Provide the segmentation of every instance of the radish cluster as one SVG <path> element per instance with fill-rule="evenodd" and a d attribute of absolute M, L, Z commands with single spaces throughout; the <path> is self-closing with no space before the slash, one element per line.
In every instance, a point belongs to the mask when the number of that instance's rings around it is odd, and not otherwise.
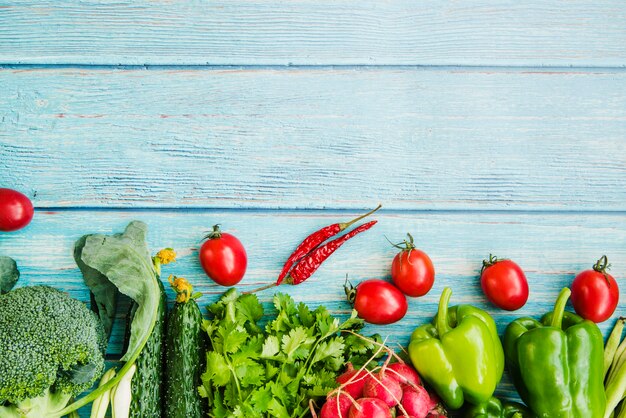
<path fill-rule="evenodd" d="M 321 409 L 319 418 L 390 418 L 394 417 L 413 418 L 435 418 L 446 417 L 436 397 L 428 392 L 421 383 L 419 376 L 414 368 L 403 362 L 397 362 L 380 366 L 371 371 L 364 368 L 356 370 L 349 362 L 345 372 L 336 378 L 340 386 L 328 395 L 326 401 Z"/>

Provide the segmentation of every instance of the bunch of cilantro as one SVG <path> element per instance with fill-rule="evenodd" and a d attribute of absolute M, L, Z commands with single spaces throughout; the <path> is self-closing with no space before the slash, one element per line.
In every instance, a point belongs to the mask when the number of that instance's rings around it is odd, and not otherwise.
<path fill-rule="evenodd" d="M 234 289 L 229 289 L 219 301 L 208 307 L 212 319 L 204 321 L 203 326 L 210 341 L 206 367 L 199 390 L 201 395 L 208 400 L 211 417 L 260 417 L 297 418 L 309 415 L 309 401 L 321 399 L 337 386 L 336 379 L 348 361 L 358 367 L 368 362 L 377 349 L 375 345 L 354 335 L 342 331 L 359 331 L 365 323 L 354 314 L 344 322 L 330 315 L 326 307 L 320 306 L 312 311 L 303 303 L 296 304 L 289 295 L 279 293 L 274 296 L 273 303 L 277 311 L 275 318 L 262 326 L 260 322 L 264 315 L 264 309 L 254 294 L 241 295 Z M 380 336 L 374 336 L 375 341 L 380 342 Z"/>

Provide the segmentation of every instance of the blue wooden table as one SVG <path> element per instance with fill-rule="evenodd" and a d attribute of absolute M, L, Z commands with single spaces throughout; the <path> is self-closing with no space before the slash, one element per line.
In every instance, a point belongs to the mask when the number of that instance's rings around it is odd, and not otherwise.
<path fill-rule="evenodd" d="M 152 250 L 172 245 L 181 258 L 166 270 L 189 279 L 204 293 L 203 304 L 213 301 L 225 290 L 206 279 L 196 258 L 200 238 L 214 223 L 239 236 L 249 251 L 249 269 L 240 287 L 247 290 L 271 282 L 295 245 L 308 233 L 324 225 L 349 218 L 382 202 L 378 226 L 342 247 L 305 285 L 281 289 L 312 305 L 326 304 L 336 315 L 350 312 L 341 287 L 346 273 L 354 280 L 387 276 L 394 251 L 384 237 L 397 241 L 410 231 L 421 248 L 430 254 L 438 271 L 435 286 L 426 297 L 411 300 L 408 316 L 392 326 L 366 328 L 404 345 L 414 327 L 430 319 L 443 286 L 453 287 L 452 303 L 472 303 L 491 310 L 501 331 L 512 318 L 548 311 L 560 289 L 603 254 L 607 254 L 619 283 L 626 289 L 626 99 L 626 4 L 622 1 L 437 2 L 433 1 L 192 1 L 43 1 L 0 0 L 0 186 L 20 189 L 31 197 L 37 209 L 32 225 L 16 233 L 0 235 L 0 253 L 15 257 L 23 273 L 23 284 L 52 284 L 85 301 L 89 297 L 72 257 L 72 243 L 84 233 L 120 231 L 132 218 L 148 223 Z M 482 260 L 490 253 L 516 260 L 525 269 L 532 289 L 529 304 L 514 314 L 488 306 L 476 281 Z M 514 392 L 506 377 L 497 392 L 510 398 Z M 118 333 L 109 350 L 113 356 L 121 350 Z M 606 334 L 613 320 L 600 325 Z M 626 315 L 624 303 L 614 315 Z M 265 302 L 271 298 L 271 291 L 260 295 Z"/>

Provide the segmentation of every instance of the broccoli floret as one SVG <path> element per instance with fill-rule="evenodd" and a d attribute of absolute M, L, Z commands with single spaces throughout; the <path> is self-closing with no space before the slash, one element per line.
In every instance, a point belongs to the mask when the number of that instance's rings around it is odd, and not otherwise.
<path fill-rule="evenodd" d="M 59 398 L 66 401 L 87 389 L 103 374 L 106 339 L 103 327 L 97 316 L 82 303 L 51 287 L 45 286 L 20 287 L 0 296 L 0 410 L 13 407 L 41 409 L 43 403 L 58 406 Z"/>

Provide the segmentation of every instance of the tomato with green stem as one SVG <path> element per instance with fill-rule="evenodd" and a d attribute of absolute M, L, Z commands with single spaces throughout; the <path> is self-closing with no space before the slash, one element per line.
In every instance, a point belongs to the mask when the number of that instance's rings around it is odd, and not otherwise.
<path fill-rule="evenodd" d="M 247 266 L 247 254 L 244 247 L 238 238 L 231 234 L 222 232 L 219 227 L 219 225 L 215 225 L 212 232 L 207 235 L 199 253 L 200 262 L 207 276 L 217 283 L 223 286 L 233 286 L 240 282 L 245 274 Z"/>
<path fill-rule="evenodd" d="M 391 269 L 391 276 L 394 283 L 402 292 L 411 297 L 419 297 L 425 295 L 430 291 L 434 283 L 435 277 L 435 270 L 432 261 L 426 253 L 416 248 L 412 235 L 407 233 L 408 239 L 399 244 L 391 244 L 395 247 L 402 250 L 393 258 Z"/>
<path fill-rule="evenodd" d="M 377 279 L 372 279 L 366 280 L 353 287 L 346 278 L 345 290 L 348 301 L 352 304 L 357 312 L 359 317 L 370 323 L 380 325 L 393 323 L 398 321 L 404 317 L 408 309 L 408 303 L 404 294 L 393 284 L 383 280 Z"/>
<path fill-rule="evenodd" d="M 483 259 L 483 264 L 480 275 L 481 286 L 484 293 L 492 304 L 502 309 L 511 311 L 519 309 L 526 304 L 529 294 L 529 286 L 525 274 L 518 264 L 508 259 L 500 259 L 490 254 L 488 261 Z"/>
<path fill-rule="evenodd" d="M 584 318 L 592 321 L 598 323 L 606 321 L 614 312 L 619 301 L 619 290 L 618 285 L 614 277 L 607 272 L 610 267 L 607 256 L 603 255 L 593 266 L 592 269 L 586 270 L 578 274 L 574 279 L 571 286 L 571 298 L 572 304 L 577 314 Z"/>

